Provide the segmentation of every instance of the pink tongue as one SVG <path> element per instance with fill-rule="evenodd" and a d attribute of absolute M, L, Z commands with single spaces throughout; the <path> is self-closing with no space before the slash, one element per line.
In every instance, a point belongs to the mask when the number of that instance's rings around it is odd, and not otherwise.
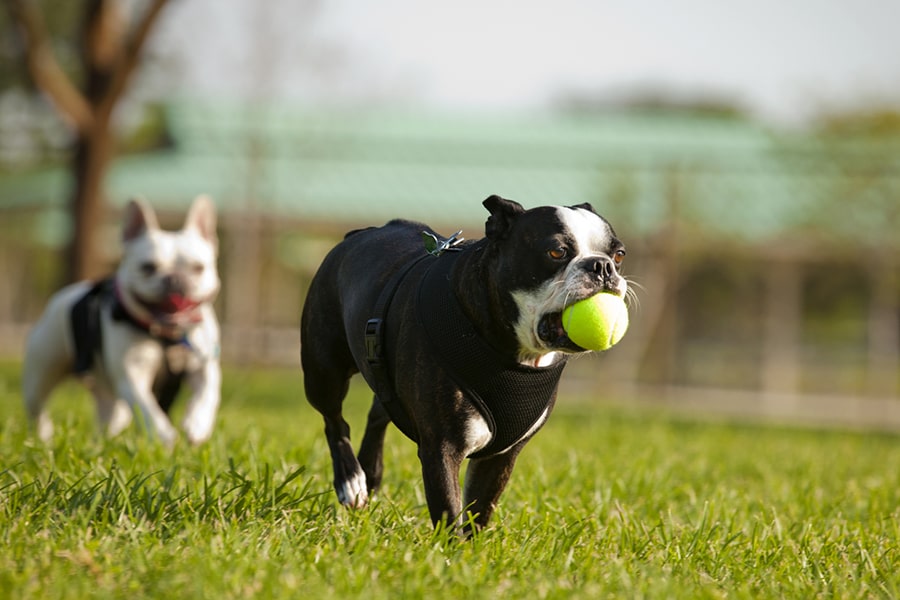
<path fill-rule="evenodd" d="M 176 294 L 169 294 L 163 304 L 163 307 L 166 312 L 181 312 L 193 307 L 193 303 L 184 296 L 180 294 Z"/>

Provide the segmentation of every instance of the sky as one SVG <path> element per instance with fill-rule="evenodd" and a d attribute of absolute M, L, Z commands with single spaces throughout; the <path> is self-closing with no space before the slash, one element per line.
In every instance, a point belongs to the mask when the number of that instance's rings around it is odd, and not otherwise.
<path fill-rule="evenodd" d="M 289 99 L 314 104 L 372 105 L 448 111 L 544 111 L 573 96 L 606 101 L 649 92 L 684 100 L 710 98 L 732 102 L 760 120 L 789 124 L 803 122 L 818 115 L 868 107 L 900 108 L 900 0 L 555 0 L 551 1 L 457 0 L 453 2 L 333 0 L 185 0 L 169 4 L 152 46 L 166 67 L 167 93 L 236 95 L 262 99 Z"/>

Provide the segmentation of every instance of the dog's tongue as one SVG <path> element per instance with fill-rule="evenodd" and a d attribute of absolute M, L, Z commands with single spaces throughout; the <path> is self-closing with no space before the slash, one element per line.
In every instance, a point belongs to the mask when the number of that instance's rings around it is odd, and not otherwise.
<path fill-rule="evenodd" d="M 164 312 L 171 313 L 176 313 L 188 310 L 194 307 L 195 303 L 184 296 L 176 293 L 170 293 L 161 304 L 161 308 Z"/>

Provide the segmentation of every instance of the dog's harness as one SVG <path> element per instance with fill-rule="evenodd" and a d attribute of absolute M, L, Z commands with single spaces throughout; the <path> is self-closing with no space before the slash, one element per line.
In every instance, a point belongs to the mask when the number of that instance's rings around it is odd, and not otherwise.
<path fill-rule="evenodd" d="M 441 359 L 456 384 L 474 403 L 489 426 L 491 438 L 486 446 L 469 457 L 476 458 L 492 456 L 504 452 L 520 440 L 552 410 L 558 383 L 566 364 L 565 360 L 544 368 L 529 367 L 503 357 L 481 336 L 459 306 L 451 286 L 451 275 L 459 253 L 446 253 L 434 258 L 429 253 L 416 257 L 395 273 L 382 290 L 374 309 L 375 317 L 369 320 L 366 327 L 367 358 L 375 378 L 376 394 L 396 426 L 411 439 L 418 442 L 413 421 L 398 402 L 388 368 L 384 336 L 386 316 L 396 289 L 414 266 L 424 259 L 431 257 L 417 290 L 415 300 L 416 319 L 428 337 L 429 345 Z"/>
<path fill-rule="evenodd" d="M 101 317 L 100 317 L 102 306 L 114 296 L 114 281 L 111 277 L 95 283 L 71 308 L 70 319 L 72 329 L 75 355 L 73 367 L 74 373 L 80 375 L 86 373 L 91 370 L 96 355 L 102 351 Z"/>
<path fill-rule="evenodd" d="M 146 333 L 165 346 L 188 343 L 184 329 L 169 329 L 162 331 L 155 328 L 153 323 L 140 318 L 127 309 L 114 278 L 110 277 L 96 282 L 71 308 L 71 321 L 75 350 L 75 359 L 73 369 L 76 374 L 83 374 L 92 368 L 95 355 L 102 350 L 101 320 L 100 316 L 102 307 L 106 304 L 111 304 L 111 315 L 113 320 L 127 323 L 136 329 Z"/>
<path fill-rule="evenodd" d="M 73 334 L 74 352 L 73 372 L 77 375 L 83 375 L 91 371 L 95 359 L 102 351 L 101 310 L 106 305 L 111 305 L 111 315 L 113 320 L 127 323 L 131 326 L 150 335 L 166 348 L 181 345 L 191 348 L 185 332 L 181 331 L 176 337 L 157 334 L 151 325 L 137 317 L 127 310 L 118 292 L 115 277 L 109 277 L 95 283 L 72 307 L 70 313 L 70 322 Z M 163 371 L 154 383 L 154 393 L 162 409 L 167 413 L 176 396 L 183 378 L 183 372 L 175 372 L 167 359 Z"/>

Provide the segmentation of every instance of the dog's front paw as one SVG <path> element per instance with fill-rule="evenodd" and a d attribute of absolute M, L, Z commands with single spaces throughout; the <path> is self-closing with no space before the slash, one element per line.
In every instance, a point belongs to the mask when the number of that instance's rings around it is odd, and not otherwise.
<path fill-rule="evenodd" d="M 168 426 L 158 426 L 153 434 L 156 440 L 165 447 L 170 449 L 173 448 L 178 437 L 178 433 L 174 427 Z"/>
<path fill-rule="evenodd" d="M 35 425 L 35 431 L 38 437 L 42 442 L 47 443 L 52 440 L 54 433 L 54 426 L 52 420 L 46 413 L 42 413 L 36 420 Z"/>
<path fill-rule="evenodd" d="M 335 481 L 335 487 L 340 504 L 353 508 L 362 508 L 366 506 L 368 502 L 368 495 L 365 475 L 362 470 L 358 470 L 344 481 Z"/>
<path fill-rule="evenodd" d="M 182 424 L 182 428 L 189 442 L 193 445 L 199 445 L 209 440 L 213 431 L 212 421 L 202 421 L 198 419 L 185 419 Z"/>
<path fill-rule="evenodd" d="M 108 412 L 101 416 L 101 424 L 105 421 L 104 429 L 107 435 L 111 437 L 117 436 L 131 424 L 133 417 L 131 410 L 125 402 L 116 402 Z"/>

